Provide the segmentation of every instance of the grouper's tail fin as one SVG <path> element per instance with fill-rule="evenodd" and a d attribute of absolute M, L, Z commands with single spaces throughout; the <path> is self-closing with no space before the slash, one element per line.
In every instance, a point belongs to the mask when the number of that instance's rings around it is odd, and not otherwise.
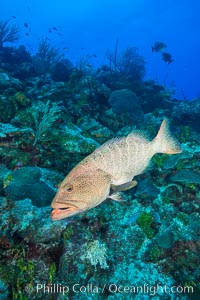
<path fill-rule="evenodd" d="M 179 142 L 173 136 L 170 131 L 169 127 L 169 123 L 167 119 L 164 119 L 158 132 L 156 136 L 152 142 L 155 153 L 178 154 L 177 153 L 182 153 L 182 148 Z"/>

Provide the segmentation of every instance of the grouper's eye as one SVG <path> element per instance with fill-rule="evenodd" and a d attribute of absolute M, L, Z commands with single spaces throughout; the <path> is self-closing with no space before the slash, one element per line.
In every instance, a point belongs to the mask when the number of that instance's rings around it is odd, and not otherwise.
<path fill-rule="evenodd" d="M 73 191 L 73 186 L 72 185 L 67 188 L 67 192 L 69 192 L 69 193 Z"/>
<path fill-rule="evenodd" d="M 74 188 L 72 184 L 65 184 L 62 188 L 62 192 L 61 192 L 63 195 L 68 194 L 72 192 Z"/>
<path fill-rule="evenodd" d="M 73 191 L 73 185 L 68 183 L 66 184 L 62 187 L 64 190 L 64 191 L 69 193 Z"/>

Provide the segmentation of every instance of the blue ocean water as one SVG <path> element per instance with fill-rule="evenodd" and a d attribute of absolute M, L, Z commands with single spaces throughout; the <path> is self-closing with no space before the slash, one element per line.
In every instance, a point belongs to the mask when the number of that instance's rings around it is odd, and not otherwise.
<path fill-rule="evenodd" d="M 0 300 L 25 300 L 29 299 L 56 300 L 124 300 L 128 299 L 141 300 L 195 300 L 200 298 L 200 94 L 199 76 L 200 62 L 199 18 L 200 2 L 184 0 L 71 0 L 0 0 Z"/>
<path fill-rule="evenodd" d="M 164 1 L 154 0 L 149 1 L 145 0 L 128 0 L 120 1 L 104 0 L 100 1 L 96 0 L 81 0 L 67 1 L 63 0 L 53 1 L 23 0 L 15 1 L 10 0 L 1 3 L 1 18 L 7 18 L 23 27 L 26 22 L 29 27 L 24 29 L 20 42 L 27 46 L 30 51 L 36 51 L 38 44 L 38 40 L 44 37 L 48 37 L 49 42 L 63 50 L 66 57 L 74 61 L 81 55 L 89 55 L 96 54 L 97 58 L 92 59 L 92 64 L 99 67 L 106 59 L 105 54 L 107 49 L 114 49 L 117 38 L 119 38 L 119 49 L 123 49 L 130 45 L 139 48 L 139 53 L 145 58 L 147 71 L 146 76 L 155 80 L 174 90 L 177 98 L 190 100 L 199 96 L 200 90 L 198 79 L 198 70 L 200 66 L 199 49 L 200 51 L 199 30 L 200 26 L 199 22 L 199 1 L 195 0 L 190 2 L 187 0 L 168 0 Z M 169 65 L 162 61 L 160 55 L 156 55 L 151 52 L 151 46 L 156 41 L 161 41 L 167 44 L 167 52 L 173 55 L 174 62 Z M 55 26 L 58 30 L 47 31 Z M 25 35 L 28 31 L 29 35 Z"/>

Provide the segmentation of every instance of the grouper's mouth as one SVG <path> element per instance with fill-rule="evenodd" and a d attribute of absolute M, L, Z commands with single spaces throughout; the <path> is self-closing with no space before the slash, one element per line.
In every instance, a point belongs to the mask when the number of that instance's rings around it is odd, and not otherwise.
<path fill-rule="evenodd" d="M 51 219 L 54 220 L 60 220 L 74 215 L 82 211 L 77 207 L 75 206 L 67 206 L 69 207 L 54 208 L 52 212 L 51 213 Z"/>

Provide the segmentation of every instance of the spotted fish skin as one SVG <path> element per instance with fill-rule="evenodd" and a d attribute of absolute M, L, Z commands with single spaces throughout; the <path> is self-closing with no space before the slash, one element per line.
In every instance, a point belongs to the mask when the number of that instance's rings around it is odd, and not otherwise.
<path fill-rule="evenodd" d="M 164 120 L 158 133 L 154 140 L 150 142 L 146 137 L 146 134 L 139 132 L 132 132 L 126 137 L 119 138 L 111 140 L 107 142 L 97 149 L 83 161 L 83 164 L 88 161 L 92 161 L 96 168 L 100 168 L 106 173 L 111 175 L 112 180 L 112 184 L 116 185 L 120 185 L 130 181 L 136 176 L 142 173 L 148 166 L 153 155 L 157 153 L 166 153 L 173 154 L 182 152 L 181 146 L 175 139 L 171 137 L 168 126 L 168 121 Z"/>
<path fill-rule="evenodd" d="M 154 154 L 159 153 L 175 154 L 182 152 L 181 146 L 175 138 L 173 138 L 169 130 L 168 121 L 165 119 L 162 123 L 157 135 L 151 142 L 146 138 L 144 133 L 131 132 L 128 136 L 110 140 L 97 149 L 78 164 L 67 176 L 62 183 L 52 203 L 52 208 L 54 208 L 51 216 L 53 220 L 65 218 L 87 210 L 98 205 L 110 196 L 110 190 L 116 190 L 120 191 L 121 186 L 122 190 L 130 188 L 136 185 L 136 181 L 132 181 L 134 177 L 140 174 L 145 170 Z M 117 200 L 120 198 L 113 194 L 113 199 Z"/>
<path fill-rule="evenodd" d="M 100 168 L 105 172 L 111 175 L 112 180 L 112 184 L 116 185 L 120 185 L 127 182 L 131 181 L 135 176 L 143 172 L 148 165 L 151 157 L 155 154 L 150 143 L 141 136 L 136 137 L 136 135 L 131 133 L 126 137 L 115 139 L 105 144 L 92 153 L 88 159 L 92 159 L 94 161 L 94 165 L 98 168 Z"/>

